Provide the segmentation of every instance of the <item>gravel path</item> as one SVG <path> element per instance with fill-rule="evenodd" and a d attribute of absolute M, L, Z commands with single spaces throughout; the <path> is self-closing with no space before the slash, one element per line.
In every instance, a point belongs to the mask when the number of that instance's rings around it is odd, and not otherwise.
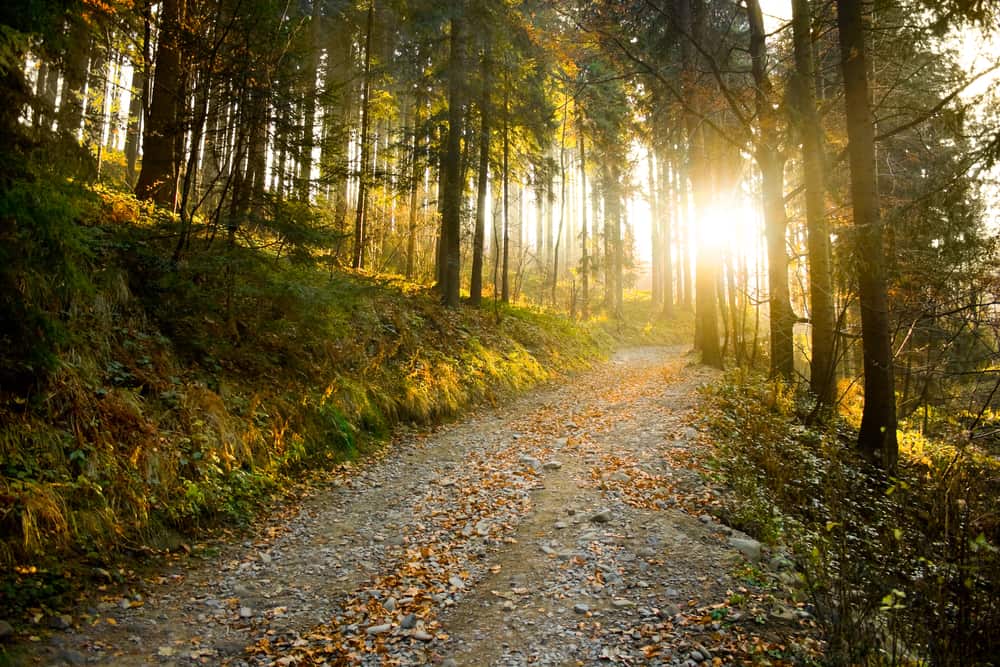
<path fill-rule="evenodd" d="M 815 643 L 808 608 L 787 598 L 778 582 L 791 580 L 785 560 L 708 516 L 717 494 L 690 465 L 706 451 L 693 423 L 698 386 L 712 380 L 713 373 L 689 362 L 680 349 L 644 348 L 620 352 L 610 362 L 559 387 L 546 389 L 433 431 L 413 430 L 401 433 L 379 461 L 344 470 L 336 479 L 314 490 L 291 515 L 264 528 L 253 539 L 222 547 L 213 558 L 191 559 L 153 577 L 142 590 L 104 595 L 64 622 L 69 627 L 35 643 L 28 664 L 167 665 L 422 665 L 740 664 L 766 652 L 773 664 L 796 661 L 796 652 Z"/>

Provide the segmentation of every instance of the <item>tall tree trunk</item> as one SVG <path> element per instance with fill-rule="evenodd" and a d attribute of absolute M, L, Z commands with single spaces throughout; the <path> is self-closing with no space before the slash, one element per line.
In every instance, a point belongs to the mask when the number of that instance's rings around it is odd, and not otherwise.
<path fill-rule="evenodd" d="M 601 178 L 601 192 L 603 203 L 603 230 L 602 249 L 603 260 L 602 264 L 603 272 L 603 307 L 606 312 L 614 312 L 613 265 L 612 231 L 614 210 L 610 203 L 611 176 L 609 164 L 604 163 L 602 167 Z"/>
<path fill-rule="evenodd" d="M 560 214 L 553 252 L 553 265 L 551 295 L 551 301 L 554 307 L 556 303 L 559 272 L 559 252 L 561 239 L 566 216 L 567 202 L 566 196 L 567 184 L 566 153 L 566 137 L 568 121 L 568 103 L 564 108 L 560 144 L 560 180 L 561 184 L 560 205 Z"/>
<path fill-rule="evenodd" d="M 320 65 L 322 30 L 321 1 L 312 0 L 312 11 L 310 21 L 310 48 L 305 74 L 306 78 L 304 96 L 302 100 L 303 110 L 303 137 L 298 177 L 298 197 L 307 203 L 310 199 L 312 186 L 313 150 L 316 143 L 315 134 L 316 100 Z"/>
<path fill-rule="evenodd" d="M 445 190 L 443 194 L 442 232 L 441 236 L 444 280 L 441 290 L 445 305 L 454 309 L 459 305 L 460 285 L 460 235 L 461 205 L 464 186 L 462 175 L 463 94 L 464 78 L 464 58 L 466 34 L 464 7 L 458 6 L 451 21 L 448 110 L 448 130 L 444 168 L 445 172 Z"/>
<path fill-rule="evenodd" d="M 836 0 L 846 111 L 853 214 L 856 237 L 855 257 L 861 313 L 864 375 L 865 381 L 864 404 L 858 440 L 859 449 L 871 461 L 889 470 L 894 470 L 898 457 L 892 349 L 885 272 L 885 261 L 876 177 L 874 130 L 868 83 L 867 57 L 862 10 L 863 0 Z"/>
<path fill-rule="evenodd" d="M 688 252 L 685 237 L 685 232 L 688 222 L 686 207 L 687 200 L 685 192 L 687 188 L 687 180 L 686 171 L 682 171 L 680 165 L 681 158 L 677 155 L 672 165 L 673 206 L 675 214 L 675 246 L 677 250 L 677 260 L 675 268 L 675 276 L 677 296 L 677 303 L 679 307 L 689 307 L 685 302 L 685 290 L 687 289 L 686 268 L 685 258 Z"/>
<path fill-rule="evenodd" d="M 589 320 L 589 283 L 590 275 L 588 241 L 586 168 L 586 152 L 585 139 L 582 115 L 578 119 L 578 130 L 580 151 L 581 213 L 581 282 L 582 286 L 581 303 L 581 316 L 584 321 Z"/>
<path fill-rule="evenodd" d="M 787 244 L 787 215 L 784 202 L 784 157 L 779 153 L 778 120 L 774 107 L 773 89 L 767 70 L 766 37 L 759 0 L 747 0 L 750 35 L 750 48 L 756 95 L 756 109 L 761 129 L 755 145 L 755 156 L 761 172 L 765 231 L 767 241 L 770 329 L 771 373 L 788 381 L 794 378 L 794 364 L 793 329 L 795 320 L 790 301 Z"/>
<path fill-rule="evenodd" d="M 624 239 L 624 226 L 626 222 L 624 214 L 622 183 L 622 177 L 619 164 L 616 160 L 611 168 L 613 196 L 612 200 L 614 209 L 612 219 L 613 246 L 614 256 L 613 281 L 614 293 L 614 310 L 616 318 L 622 319 L 624 315 L 623 308 Z"/>
<path fill-rule="evenodd" d="M 647 175 L 648 203 L 650 215 L 651 251 L 651 287 L 652 303 L 655 309 L 663 306 L 662 256 L 661 237 L 661 227 L 659 217 L 656 177 L 656 160 L 651 146 L 647 152 Z"/>
<path fill-rule="evenodd" d="M 144 67 L 133 65 L 133 76 L 128 118 L 126 130 L 126 142 L 125 149 L 127 181 L 133 188 L 137 179 L 136 168 L 138 157 L 139 142 L 144 124 L 144 111 L 143 98 L 145 94 L 146 82 L 146 75 Z"/>
<path fill-rule="evenodd" d="M 137 177 L 136 168 L 141 140 L 147 121 L 147 115 L 150 98 L 149 83 L 150 61 L 151 57 L 152 25 L 150 4 L 147 0 L 142 6 L 143 30 L 141 61 L 133 63 L 130 104 L 126 132 L 126 143 L 125 150 L 127 170 L 127 181 L 130 187 L 135 188 Z"/>
<path fill-rule="evenodd" d="M 151 100 L 143 137 L 143 155 L 141 171 L 136 186 L 135 194 L 141 200 L 149 199 L 172 210 L 176 207 L 177 179 L 180 156 L 176 153 L 177 137 L 183 135 L 180 120 L 184 97 L 179 41 L 184 0 L 163 0 L 160 9 L 160 27 Z"/>
<path fill-rule="evenodd" d="M 35 90 L 36 98 L 35 102 L 33 124 L 35 128 L 40 129 L 51 130 L 52 118 L 54 110 L 58 80 L 58 69 L 47 61 L 43 60 L 40 67 Z"/>
<path fill-rule="evenodd" d="M 475 306 L 480 306 L 482 295 L 483 249 L 484 251 L 487 198 L 489 184 L 489 165 L 491 134 L 491 112 L 490 95 L 492 87 L 491 66 L 491 49 L 487 47 L 482 59 L 481 67 L 483 87 L 480 104 L 480 114 L 481 118 L 476 211 L 475 226 L 473 238 L 472 270 L 470 286 L 470 303 Z"/>
<path fill-rule="evenodd" d="M 190 199 L 192 192 L 197 190 L 194 184 L 196 179 L 203 133 L 208 113 L 209 95 L 209 88 L 211 84 L 211 77 L 208 73 L 211 69 L 211 62 L 202 73 L 201 81 L 196 94 L 195 107 L 192 119 L 190 150 L 182 184 L 179 210 L 180 214 L 181 228 L 172 258 L 174 262 L 178 261 L 183 251 L 189 243 L 192 221 L 195 209 L 190 206 Z"/>
<path fill-rule="evenodd" d="M 735 253 L 739 250 L 734 247 L 734 251 L 727 254 L 727 264 L 726 268 L 727 288 L 732 334 L 733 348 L 736 365 L 741 366 L 744 359 L 744 348 L 742 320 L 740 316 L 739 299 L 739 292 L 737 288 L 737 269 L 738 259 Z"/>
<path fill-rule="evenodd" d="M 416 247 L 418 192 L 420 184 L 420 139 L 422 131 L 421 111 L 424 103 L 422 95 L 418 93 L 414 103 L 412 148 L 411 155 L 411 164 L 407 239 L 406 262 L 406 278 L 413 279 Z"/>
<path fill-rule="evenodd" d="M 70 18 L 71 26 L 68 38 L 69 44 L 63 74 L 63 84 L 58 119 L 58 130 L 78 137 L 83 122 L 84 110 L 84 96 L 87 74 L 88 61 L 91 45 L 91 37 L 89 25 L 79 15 Z"/>
<path fill-rule="evenodd" d="M 90 55 L 88 66 L 86 105 L 84 121 L 84 142 L 94 149 L 100 149 L 106 104 L 106 92 L 111 63 L 107 50 L 101 39 L 102 29 L 99 25 L 92 35 Z"/>
<path fill-rule="evenodd" d="M 811 10 L 809 0 L 792 0 L 795 71 L 793 76 L 792 115 L 802 140 L 802 151 L 805 186 L 809 270 L 810 302 L 812 338 L 810 375 L 810 387 L 821 405 L 830 406 L 835 399 L 836 374 L 835 369 L 836 323 L 831 262 L 830 231 L 825 209 L 824 147 L 814 87 L 814 66 L 811 35 Z"/>
<path fill-rule="evenodd" d="M 364 268 L 365 260 L 365 246 L 367 242 L 367 216 L 368 174 L 371 149 L 369 137 L 370 117 L 372 42 L 375 8 L 375 0 L 370 0 L 366 23 L 365 53 L 362 98 L 362 112 L 360 142 L 360 162 L 358 178 L 358 188 L 355 215 L 353 257 L 352 266 L 356 269 Z"/>
<path fill-rule="evenodd" d="M 696 348 L 701 351 L 703 364 L 721 369 L 723 362 L 718 330 L 716 288 L 719 265 L 719 253 L 714 247 L 715 240 L 709 238 L 705 228 L 699 226 L 697 231 L 695 276 L 694 282 L 696 321 Z M 700 219 L 709 215 L 712 203 L 712 182 L 703 128 L 697 127 L 691 142 L 694 153 L 692 171 L 693 188 L 696 212 Z"/>
<path fill-rule="evenodd" d="M 224 172 L 225 161 L 226 137 L 229 125 L 226 118 L 226 98 L 224 86 L 214 85 L 207 92 L 210 98 L 206 121 L 207 125 L 205 132 L 203 165 L 201 171 L 201 195 L 210 207 L 217 201 L 214 196 L 214 188 Z M 213 193 L 210 198 L 209 193 Z"/>
<path fill-rule="evenodd" d="M 510 151 L 509 118 L 510 111 L 509 90 L 510 83 L 509 72 L 505 71 L 503 137 L 502 178 L 503 200 L 502 222 L 503 230 L 502 246 L 501 299 L 503 303 L 509 303 L 510 297 L 509 270 L 509 252 L 510 238 L 509 209 Z"/>
<path fill-rule="evenodd" d="M 680 261 L 678 266 L 680 279 L 683 284 L 683 304 L 686 310 L 692 310 L 693 302 L 693 272 L 691 252 L 691 216 L 692 190 L 689 184 L 689 176 L 685 174 L 678 179 L 678 195 L 680 208 L 683 218 L 680 222 L 678 232 Z"/>
<path fill-rule="evenodd" d="M 356 96 L 352 87 L 354 64 L 354 38 L 345 30 L 330 30 L 327 43 L 327 60 L 323 86 L 329 97 L 333 91 L 338 91 L 336 104 L 330 103 L 324 109 L 323 147 L 321 157 L 321 178 L 327 185 L 337 233 L 348 235 L 347 208 L 349 180 L 346 166 L 349 161 L 350 131 L 353 115 L 352 107 Z M 340 246 L 338 242 L 336 253 L 338 256 Z"/>
<path fill-rule="evenodd" d="M 718 329 L 717 279 L 720 263 L 714 239 L 708 238 L 708 233 L 703 226 L 698 226 L 696 237 L 695 296 L 696 319 L 695 348 L 701 352 L 703 364 L 722 369 L 723 362 Z M 710 160 L 704 126 L 699 115 L 697 91 L 687 89 L 686 93 L 694 100 L 694 111 L 685 115 L 685 124 L 688 136 L 689 161 L 691 165 L 691 181 L 697 218 L 704 220 L 710 213 L 713 191 Z M 706 9 L 699 6 L 695 12 L 686 0 L 680 3 L 679 23 L 687 29 L 693 40 L 704 43 L 703 36 Z M 698 68 L 689 43 L 685 40 L 682 44 L 682 66 L 686 72 L 694 73 Z"/>
<path fill-rule="evenodd" d="M 263 200 L 267 180 L 266 163 L 268 148 L 268 129 L 270 111 L 268 99 L 270 87 L 267 83 L 262 81 L 259 87 L 252 89 L 251 116 L 252 127 L 250 135 L 248 171 L 250 175 L 249 202 L 252 211 L 258 211 Z"/>
<path fill-rule="evenodd" d="M 619 185 L 620 173 L 617 162 L 613 160 L 604 169 L 604 181 L 603 185 L 605 232 L 605 307 L 616 319 L 622 316 L 621 290 L 621 262 L 622 258 L 621 245 L 621 193 Z"/>
<path fill-rule="evenodd" d="M 534 173 L 533 188 L 535 203 L 536 243 L 535 249 L 538 268 L 542 281 L 539 300 L 544 299 L 545 285 L 545 278 L 547 267 L 545 263 L 545 236 L 544 213 L 543 186 L 538 166 L 536 165 Z"/>
<path fill-rule="evenodd" d="M 672 256 L 671 251 L 671 242 L 673 231 L 673 220 L 675 213 L 674 192 L 671 177 L 672 172 L 668 160 L 658 160 L 659 172 L 658 189 L 665 197 L 665 201 L 659 206 L 661 219 L 660 247 L 662 265 L 661 274 L 662 278 L 663 314 L 668 317 L 673 315 L 674 301 Z"/>

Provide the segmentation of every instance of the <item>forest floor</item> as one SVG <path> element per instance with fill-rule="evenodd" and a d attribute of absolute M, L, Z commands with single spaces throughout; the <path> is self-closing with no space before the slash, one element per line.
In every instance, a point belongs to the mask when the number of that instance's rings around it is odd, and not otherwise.
<path fill-rule="evenodd" d="M 606 364 L 498 407 L 482 409 L 460 421 L 432 429 L 402 429 L 378 459 L 341 468 L 294 503 L 276 511 L 248 536 L 209 543 L 123 587 L 107 586 L 73 614 L 56 619 L 57 631 L 32 638 L 19 658 L 24 664 L 177 665 L 438 664 L 442 665 L 777 664 L 798 662 L 820 647 L 808 606 L 791 598 L 787 560 L 713 518 L 719 492 L 702 466 L 711 450 L 697 424 L 698 386 L 713 380 L 715 373 L 693 363 L 680 348 L 637 348 L 619 352 Z"/>

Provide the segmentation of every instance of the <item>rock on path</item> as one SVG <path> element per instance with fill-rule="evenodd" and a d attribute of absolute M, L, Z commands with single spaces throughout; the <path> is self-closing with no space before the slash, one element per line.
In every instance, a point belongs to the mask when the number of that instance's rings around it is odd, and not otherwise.
<path fill-rule="evenodd" d="M 712 379 L 713 373 L 688 362 L 679 349 L 644 348 L 620 352 L 612 361 L 559 387 L 533 392 L 501 409 L 480 411 L 459 423 L 433 430 L 402 433 L 379 461 L 359 466 L 308 496 L 290 519 L 270 526 L 252 539 L 223 547 L 217 558 L 191 562 L 155 577 L 141 593 L 96 599 L 74 616 L 69 628 L 31 646 L 27 664 L 168 665 L 451 664 L 456 665 L 725 664 L 739 660 L 727 651 L 757 631 L 743 621 L 769 617 L 786 626 L 770 629 L 780 637 L 801 629 L 809 615 L 773 600 L 778 611 L 768 617 L 767 599 L 735 576 L 747 558 L 761 559 L 761 547 L 702 514 L 711 492 L 697 474 L 675 462 L 702 447 L 693 421 L 697 386 Z"/>

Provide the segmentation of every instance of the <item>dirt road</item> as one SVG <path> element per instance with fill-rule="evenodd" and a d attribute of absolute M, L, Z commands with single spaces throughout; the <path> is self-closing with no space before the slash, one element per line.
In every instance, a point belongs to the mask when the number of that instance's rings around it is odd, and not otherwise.
<path fill-rule="evenodd" d="M 108 592 L 65 621 L 69 627 L 35 643 L 27 664 L 168 665 L 440 664 L 444 665 L 739 664 L 761 655 L 777 662 L 795 662 L 797 634 L 810 634 L 808 609 L 785 600 L 777 584 L 782 560 L 710 517 L 715 492 L 688 463 L 705 455 L 704 435 L 694 422 L 698 387 L 715 376 L 674 349 L 645 348 L 624 351 L 593 371 L 439 429 L 402 431 L 380 460 L 349 469 L 302 501 L 295 513 L 262 529 L 253 539 L 225 546 L 158 574 L 128 593 Z"/>

